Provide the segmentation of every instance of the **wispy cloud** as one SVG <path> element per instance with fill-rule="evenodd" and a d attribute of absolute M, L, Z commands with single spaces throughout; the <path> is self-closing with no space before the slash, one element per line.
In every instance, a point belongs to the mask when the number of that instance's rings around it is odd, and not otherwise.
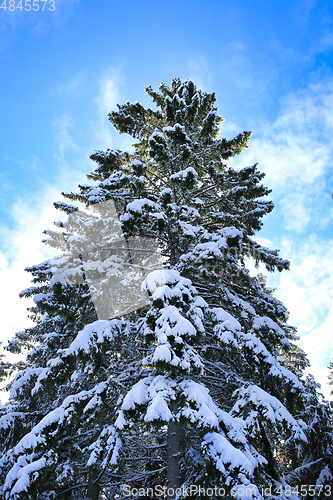
<path fill-rule="evenodd" d="M 98 122 L 97 127 L 97 132 L 99 140 L 109 146 L 113 143 L 111 132 L 111 127 L 108 121 L 108 114 L 113 110 L 117 109 L 117 105 L 120 101 L 119 82 L 121 78 L 120 73 L 113 70 L 108 74 L 104 76 L 100 81 L 99 85 L 98 94 L 95 100 L 97 107 Z"/>
<path fill-rule="evenodd" d="M 68 109 L 64 109 L 53 121 L 55 167 L 57 171 L 57 185 L 52 186 L 44 181 L 40 181 L 39 185 L 32 191 L 30 196 L 15 202 L 8 209 L 11 218 L 10 225 L 0 225 L 0 281 L 7 284 L 0 292 L 0 301 L 7 314 L 2 316 L 0 328 L 1 342 L 13 336 L 15 332 L 32 325 L 28 318 L 26 308 L 30 305 L 29 301 L 19 299 L 18 295 L 21 290 L 29 286 L 31 278 L 28 273 L 24 272 L 24 268 L 43 261 L 54 256 L 54 250 L 41 243 L 44 229 L 52 228 L 54 220 L 62 219 L 65 215 L 54 209 L 52 202 L 61 199 L 60 191 L 76 190 L 78 182 L 83 179 L 91 165 L 86 149 L 87 145 L 82 149 L 82 139 L 74 122 L 74 118 Z M 94 122 L 87 121 L 87 128 L 90 122 L 96 136 L 103 136 L 101 147 L 112 147 L 112 138 L 108 131 L 113 128 L 107 119 L 108 113 L 115 108 L 120 98 L 120 75 L 115 71 L 110 71 L 101 78 L 98 85 L 95 103 L 96 107 L 96 118 Z M 69 92 L 74 91 L 86 75 L 82 72 L 73 76 Z M 10 157 L 23 169 L 36 167 L 37 158 L 33 159 L 31 166 L 26 159 L 20 162 Z"/>
<path fill-rule="evenodd" d="M 283 254 L 287 254 L 291 262 L 291 273 L 281 273 L 280 286 L 281 293 L 285 296 L 288 302 L 295 304 L 295 298 L 298 297 L 299 305 L 297 309 L 293 306 L 291 313 L 292 321 L 297 324 L 300 332 L 305 333 L 315 328 L 324 321 L 326 316 L 330 313 L 333 301 L 333 240 L 325 241 L 312 234 L 303 244 L 297 244 L 289 239 L 283 239 L 281 243 L 281 249 Z M 293 289 L 297 289 L 297 296 L 294 295 Z"/>
<path fill-rule="evenodd" d="M 243 108 L 241 114 L 244 109 L 251 110 L 256 110 L 264 102 L 269 106 L 272 91 L 278 78 L 278 69 L 275 61 L 273 57 L 268 57 L 264 50 L 253 59 L 252 54 L 253 49 L 240 38 L 235 38 L 221 48 L 218 64 L 217 73 L 218 77 L 217 84 L 221 89 L 217 88 L 217 94 L 222 104 L 222 109 L 230 109 L 230 113 L 234 113 L 240 103 Z M 229 99 L 232 95 L 232 101 Z"/>
<path fill-rule="evenodd" d="M 54 83 L 50 91 L 50 93 L 54 96 L 60 101 L 61 98 L 67 98 L 71 100 L 79 98 L 85 98 L 86 91 L 91 91 L 92 83 L 91 83 L 95 76 L 92 71 L 85 67 L 82 67 L 73 74 L 67 79 L 59 82 L 54 82 Z"/>
<path fill-rule="evenodd" d="M 62 217 L 54 208 L 50 200 L 59 198 L 59 191 L 55 188 L 44 184 L 43 189 L 36 193 L 29 199 L 20 200 L 11 207 L 11 214 L 13 223 L 12 228 L 1 226 L 0 231 L 1 240 L 0 263 L 0 282 L 6 285 L 0 288 L 0 300 L 4 313 L 1 317 L 1 342 L 13 336 L 16 332 L 33 324 L 27 317 L 26 309 L 31 302 L 18 297 L 19 292 L 29 286 L 31 278 L 23 269 L 54 256 L 54 250 L 41 243 L 43 230 L 51 228 L 54 220 L 58 220 Z"/>
<path fill-rule="evenodd" d="M 299 345 L 306 353 L 311 364 L 308 372 L 314 375 L 317 382 L 321 384 L 321 392 L 329 399 L 332 388 L 328 385 L 328 373 L 327 366 L 333 359 L 333 313 L 332 309 L 333 297 L 333 240 L 324 242 L 316 236 L 312 236 L 302 244 L 297 244 L 291 239 L 283 238 L 280 242 L 281 253 L 289 259 L 291 264 L 291 270 L 280 273 L 268 274 L 268 287 L 275 289 L 274 295 L 286 306 L 290 314 L 288 323 L 297 328 L 297 332 L 300 338 Z M 253 260 L 247 259 L 246 265 L 252 275 L 263 274 L 267 276 L 267 271 L 262 264 L 256 269 Z M 256 235 L 257 242 L 269 248 L 274 248 L 274 242 Z"/>
<path fill-rule="evenodd" d="M 315 83 L 288 96 L 280 103 L 282 112 L 271 122 L 258 122 L 249 150 L 243 153 L 233 164 L 239 167 L 259 162 L 259 170 L 266 172 L 265 184 L 273 189 L 272 196 L 276 206 L 275 210 L 281 214 L 282 237 L 276 232 L 273 243 L 279 247 L 283 256 L 291 261 L 291 270 L 269 278 L 269 285 L 277 288 L 276 295 L 286 306 L 290 312 L 290 323 L 296 326 L 301 337 L 300 344 L 308 355 L 312 365 L 310 370 L 321 384 L 325 395 L 329 397 L 330 389 L 327 384 L 327 366 L 333 357 L 332 305 L 333 301 L 333 240 L 327 238 L 327 230 L 332 227 L 333 217 L 332 195 L 333 189 L 333 171 L 332 167 L 333 149 L 332 137 L 333 133 L 333 80 L 329 79 L 323 82 Z"/>
<path fill-rule="evenodd" d="M 17 30 L 28 27 L 32 33 L 39 35 L 48 31 L 52 28 L 62 28 L 72 16 L 75 5 L 81 0 L 55 0 L 54 4 L 49 2 L 45 5 L 41 2 L 38 3 L 39 9 L 34 11 L 32 16 L 30 11 L 27 16 L 17 8 L 11 11 L 1 12 L 0 21 L 0 53 L 9 49 L 14 38 Z"/>
<path fill-rule="evenodd" d="M 66 108 L 53 120 L 54 134 L 54 149 L 55 165 L 58 172 L 57 186 L 51 186 L 44 181 L 32 192 L 30 197 L 16 201 L 9 209 L 11 217 L 11 226 L 1 225 L 0 230 L 1 247 L 0 254 L 0 281 L 7 284 L 0 292 L 0 301 L 7 314 L 2 316 L 0 331 L 1 336 L 0 341 L 5 341 L 14 335 L 18 331 L 33 324 L 27 317 L 26 308 L 31 305 L 31 301 L 19 299 L 18 295 L 21 290 L 29 286 L 31 278 L 28 273 L 24 272 L 24 268 L 43 261 L 54 256 L 54 250 L 41 243 L 43 230 L 53 227 L 53 220 L 58 220 L 65 216 L 54 209 L 52 202 L 61 199 L 60 190 L 76 190 L 80 178 L 89 171 L 90 161 L 87 153 L 81 143 L 82 139 L 79 135 L 72 116 Z M 97 137 L 101 138 L 100 147 L 112 147 L 111 125 L 107 119 L 108 113 L 115 108 L 120 99 L 120 78 L 117 72 L 111 71 L 100 79 L 95 100 L 97 118 L 90 124 Z M 77 74 L 72 83 L 71 90 L 83 80 Z M 20 163 L 21 168 L 28 168 L 27 159 Z M 33 166 L 38 160 L 34 159 Z"/>
<path fill-rule="evenodd" d="M 87 150 L 82 145 L 82 137 L 80 137 L 80 128 L 74 126 L 71 114 L 66 110 L 53 120 L 54 136 L 54 155 L 57 172 L 57 185 L 61 191 L 71 190 L 77 188 L 77 184 L 83 180 L 87 172 L 89 161 Z M 76 133 L 78 136 L 76 139 Z"/>
<path fill-rule="evenodd" d="M 202 90 L 207 92 L 211 91 L 210 89 L 211 85 L 212 73 L 207 58 L 205 54 L 200 53 L 193 56 L 188 60 L 186 65 L 184 69 L 180 70 L 179 75 L 184 79 L 189 78 Z"/>
<path fill-rule="evenodd" d="M 257 135 L 261 138 L 254 137 L 252 143 L 252 152 L 264 162 L 264 168 L 267 173 L 267 178 L 275 187 L 284 186 L 291 181 L 298 184 L 306 185 L 311 184 L 326 172 L 330 166 L 330 159 L 333 146 L 330 139 L 333 131 L 333 119 L 331 111 L 333 104 L 333 81 L 329 81 L 326 85 L 313 85 L 308 88 L 290 96 L 282 103 L 283 113 L 272 123 L 264 123 L 258 127 Z"/>
<path fill-rule="evenodd" d="M 0 290 L 0 300 L 2 311 L 0 326 L 0 342 L 4 347 L 10 338 L 14 337 L 15 333 L 30 327 L 34 324 L 28 316 L 27 308 L 33 305 L 32 299 L 19 299 L 19 292 L 33 285 L 31 283 L 32 276 L 23 269 L 42 262 L 55 256 L 56 251 L 42 243 L 44 229 L 52 228 L 54 220 L 64 219 L 63 214 L 57 213 L 50 200 L 61 198 L 57 189 L 44 183 L 41 189 L 28 198 L 16 202 L 11 208 L 12 228 L 0 225 L 0 280 L 3 285 Z M 1 387 L 7 384 L 6 380 L 0 387 L 0 401 L 5 402 L 8 397 L 8 393 L 1 393 Z M 19 357 L 5 351 L 5 355 L 9 361 L 17 361 Z"/>
<path fill-rule="evenodd" d="M 290 314 L 288 323 L 296 327 L 300 338 L 299 345 L 306 353 L 311 364 L 308 372 L 315 376 L 316 381 L 320 383 L 323 394 L 329 399 L 332 388 L 328 384 L 328 373 L 327 366 L 333 359 L 333 331 L 332 327 L 333 319 L 332 305 L 333 301 L 333 240 L 324 241 L 313 234 L 308 240 L 300 244 L 291 239 L 283 238 L 280 242 L 281 253 L 289 259 L 291 264 L 291 270 L 280 273 L 268 274 L 268 281 L 268 286 L 275 289 L 274 295 L 286 306 Z M 253 276 L 259 272 L 267 275 L 263 264 L 256 270 L 252 261 L 247 261 L 246 265 Z M 256 240 L 261 244 L 270 248 L 275 248 L 270 240 L 257 236 Z"/>
<path fill-rule="evenodd" d="M 4 160 L 10 161 L 15 163 L 15 164 L 19 166 L 22 171 L 32 171 L 37 172 L 39 168 L 39 161 L 37 156 L 32 154 L 32 158 L 31 158 L 24 160 L 18 160 L 12 157 L 6 156 L 4 156 Z"/>
<path fill-rule="evenodd" d="M 96 118 L 92 124 L 94 131 L 94 135 L 96 142 L 95 149 L 103 149 L 112 148 L 115 142 L 114 139 L 116 134 L 117 148 L 129 151 L 133 150 L 132 145 L 134 139 L 126 134 L 119 136 L 114 130 L 108 119 L 108 114 L 112 111 L 117 109 L 117 104 L 121 104 L 126 101 L 123 97 L 121 89 L 125 87 L 125 82 L 121 67 L 116 68 L 111 68 L 99 79 L 97 95 L 94 100 L 96 107 Z"/>
<path fill-rule="evenodd" d="M 265 183 L 273 189 L 273 197 L 279 204 L 285 219 L 285 228 L 304 231 L 310 221 L 321 226 L 324 212 L 327 221 L 327 213 L 330 209 L 330 198 L 333 191 L 333 171 L 332 167 L 333 145 L 331 138 L 333 134 L 333 80 L 328 80 L 324 83 L 314 84 L 305 89 L 291 95 L 282 102 L 281 106 L 283 111 L 274 122 L 258 122 L 250 147 L 234 164 L 240 166 L 258 162 L 260 169 L 266 172 Z"/>
<path fill-rule="evenodd" d="M 54 5 L 55 9 L 45 12 L 48 8 L 53 9 L 53 3 L 50 7 L 49 3 L 44 12 L 38 12 L 39 15 L 34 18 L 33 30 L 37 33 L 43 33 L 47 31 L 51 28 L 60 28 L 66 24 L 72 16 L 74 8 L 81 0 L 55 0 Z"/>
<path fill-rule="evenodd" d="M 292 240 L 284 238 L 281 242 L 281 250 L 283 255 L 287 255 L 291 263 L 291 272 L 283 272 L 279 275 L 276 295 L 283 302 L 290 312 L 290 323 L 296 327 L 301 338 L 300 345 L 308 355 L 311 365 L 310 372 L 322 376 L 333 357 L 333 331 L 332 327 L 333 315 L 332 309 L 333 297 L 333 240 L 325 241 L 312 234 L 303 244 L 297 244 Z M 326 376 L 318 380 L 322 385 L 326 395 L 329 395 Z"/>
<path fill-rule="evenodd" d="M 61 116 L 55 119 L 53 123 L 55 128 L 55 135 L 59 157 L 60 160 L 64 161 L 65 152 L 69 149 L 79 150 L 77 145 L 76 145 L 70 132 L 73 127 L 71 117 L 68 111 L 64 111 Z"/>
<path fill-rule="evenodd" d="M 120 96 L 119 86 L 120 84 L 121 76 L 119 71 L 112 70 L 109 74 L 105 76 L 100 80 L 99 87 L 99 94 L 95 100 L 97 104 L 98 110 L 100 116 L 107 116 L 110 111 L 116 109 L 119 102 Z"/>
<path fill-rule="evenodd" d="M 297 232 L 303 232 L 305 229 L 311 218 L 307 204 L 307 199 L 306 194 L 303 189 L 303 191 L 297 191 L 290 193 L 283 197 L 280 203 L 280 208 L 285 218 L 285 228 L 289 230 L 293 230 Z"/>

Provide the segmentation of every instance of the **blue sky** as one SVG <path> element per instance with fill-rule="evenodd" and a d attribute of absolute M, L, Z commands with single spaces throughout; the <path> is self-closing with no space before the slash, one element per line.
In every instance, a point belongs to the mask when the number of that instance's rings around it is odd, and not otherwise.
<path fill-rule="evenodd" d="M 312 371 L 328 396 L 326 366 L 333 357 L 333 156 L 333 55 L 333 3 L 325 0 L 252 0 L 214 0 L 207 3 L 195 0 L 167 1 L 55 0 L 55 11 L 48 11 L 49 3 L 38 11 L 0 10 L 0 177 L 2 187 L 0 201 L 0 262 L 2 318 L 0 336 L 4 340 L 29 324 L 25 309 L 28 305 L 18 298 L 18 293 L 29 284 L 29 275 L 22 269 L 53 255 L 41 242 L 43 230 L 50 228 L 59 215 L 53 208 L 52 202 L 61 199 L 60 192 L 74 190 L 94 166 L 89 157 L 95 149 L 129 148 L 131 141 L 113 131 L 106 115 L 119 103 L 138 100 L 150 106 L 150 99 L 143 90 L 147 84 L 157 88 L 160 82 L 170 83 L 173 77 L 190 78 L 203 90 L 216 93 L 220 113 L 225 119 L 220 133 L 228 138 L 244 130 L 253 131 L 250 148 L 232 163 L 238 167 L 257 162 L 260 170 L 266 172 L 266 185 L 270 187 L 276 208 L 267 218 L 258 239 L 268 246 L 281 249 L 281 257 L 291 260 L 291 271 L 270 277 L 270 284 L 277 287 L 276 295 L 289 307 L 291 324 L 298 327 L 302 345 L 312 362 Z"/>

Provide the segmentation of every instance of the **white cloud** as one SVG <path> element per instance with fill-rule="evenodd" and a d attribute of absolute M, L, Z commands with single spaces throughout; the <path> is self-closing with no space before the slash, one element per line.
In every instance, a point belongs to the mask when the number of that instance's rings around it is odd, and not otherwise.
<path fill-rule="evenodd" d="M 221 46 L 220 55 L 217 64 L 216 70 L 219 78 L 218 83 L 219 88 L 218 95 L 222 110 L 229 110 L 230 114 L 241 105 L 240 114 L 241 116 L 244 109 L 253 110 L 260 109 L 263 102 L 270 104 L 272 97 L 272 88 L 274 89 L 277 80 L 279 76 L 279 69 L 272 56 L 272 51 L 268 54 L 264 51 L 260 51 L 253 60 L 252 48 L 240 38 L 235 38 L 228 43 Z"/>
<path fill-rule="evenodd" d="M 51 10 L 48 12 L 42 12 L 38 12 L 39 16 L 35 16 L 35 19 L 33 19 L 33 28 L 35 32 L 39 33 L 43 33 L 47 31 L 51 28 L 58 28 L 63 26 L 71 17 L 73 13 L 74 6 L 80 2 L 80 0 L 54 0 L 54 10 Z M 52 9 L 52 5 L 48 8 Z"/>
<path fill-rule="evenodd" d="M 253 260 L 246 259 L 246 266 L 250 271 L 251 275 L 263 274 L 268 276 L 268 287 L 275 289 L 274 295 L 285 305 L 290 313 L 288 324 L 296 327 L 300 338 L 299 345 L 305 351 L 311 364 L 308 372 L 314 375 L 317 382 L 321 384 L 321 391 L 328 400 L 332 389 L 328 384 L 328 373 L 327 366 L 333 359 L 333 240 L 327 241 L 320 240 L 315 234 L 301 244 L 297 244 L 292 240 L 283 238 L 280 242 L 281 253 L 289 258 L 292 270 L 269 274 L 262 264 L 256 269 Z M 274 248 L 273 243 L 268 239 L 258 236 L 254 237 L 258 243 L 269 248 Z"/>
<path fill-rule="evenodd" d="M 320 177 L 325 174 L 330 166 L 330 160 L 333 147 L 331 140 L 333 129 L 333 119 L 331 111 L 333 106 L 333 80 L 324 85 L 314 85 L 307 89 L 292 95 L 282 104 L 284 111 L 273 123 L 264 123 L 258 124 L 258 128 L 251 141 L 251 147 L 247 153 L 247 162 L 251 157 L 251 162 L 259 162 L 267 174 L 267 183 L 276 188 L 285 187 L 290 181 L 299 185 L 311 185 Z"/>
<path fill-rule="evenodd" d="M 288 296 L 288 300 L 294 301 L 292 288 L 299 290 L 297 294 L 301 303 L 298 313 L 295 312 L 295 307 L 291 312 L 292 321 L 297 324 L 300 331 L 308 331 L 318 325 L 323 321 L 323 317 L 328 314 L 332 307 L 333 299 L 333 240 L 324 241 L 313 235 L 308 238 L 303 244 L 293 245 L 286 240 L 282 240 L 282 252 L 288 255 L 291 262 L 291 272 L 281 274 L 280 285 L 281 294 Z M 312 319 L 311 323 L 309 320 L 309 315 Z M 289 251 L 284 250 L 289 246 Z"/>
<path fill-rule="evenodd" d="M 272 248 L 273 245 L 271 240 L 270 240 L 266 238 L 261 237 L 260 234 L 255 236 L 255 240 L 261 245 L 268 248 Z"/>
<path fill-rule="evenodd" d="M 333 319 L 333 313 L 331 313 L 326 317 L 325 321 L 316 328 L 306 335 L 302 336 L 300 340 L 300 345 L 305 351 L 310 353 L 313 365 L 319 369 L 325 370 L 329 363 L 329 362 L 333 360 L 333 333 L 332 329 Z"/>
<path fill-rule="evenodd" d="M 74 97 L 75 98 L 79 97 L 84 99 L 84 94 L 92 80 L 95 78 L 91 71 L 88 68 L 84 67 L 81 68 L 67 79 L 60 82 L 54 82 L 52 87 L 50 91 L 58 99 L 65 97 L 68 97 L 72 102 Z"/>
<path fill-rule="evenodd" d="M 249 149 L 232 162 L 235 166 L 239 167 L 259 162 L 259 169 L 266 172 L 265 184 L 273 189 L 273 198 L 280 208 L 285 219 L 285 227 L 290 230 L 304 231 L 311 222 L 321 226 L 327 225 L 331 220 L 331 194 L 333 190 L 332 162 L 333 152 L 333 143 L 331 139 L 333 135 L 333 80 L 328 80 L 324 83 L 315 84 L 288 96 L 282 104 L 283 111 L 274 122 L 257 122 L 257 127 L 251 140 Z"/>
<path fill-rule="evenodd" d="M 298 232 L 303 232 L 311 218 L 307 205 L 307 197 L 305 191 L 298 191 L 285 195 L 280 202 L 280 206 L 281 210 L 285 217 L 285 228 L 289 230 L 294 230 Z"/>
<path fill-rule="evenodd" d="M 41 242 L 45 237 L 43 230 L 54 228 L 53 221 L 65 220 L 67 215 L 55 209 L 52 203 L 53 200 L 61 200 L 60 192 L 56 187 L 48 185 L 44 182 L 40 189 L 24 199 L 14 203 L 10 209 L 11 219 L 11 226 L 0 225 L 0 281 L 2 285 L 0 289 L 1 316 L 0 333 L 0 343 L 2 347 L 18 332 L 34 325 L 28 316 L 27 308 L 33 305 L 32 299 L 19 299 L 19 292 L 31 286 L 32 275 L 23 269 L 40 263 L 57 255 L 57 250 Z M 5 381 L 0 387 L 0 400 L 3 404 L 8 398 L 8 393 L 2 393 L 1 388 L 9 381 Z M 8 361 L 15 362 L 21 357 L 4 351 Z"/>
<path fill-rule="evenodd" d="M 324 394 L 329 397 L 330 389 L 327 383 L 327 366 L 333 357 L 333 239 L 333 232 L 329 233 L 333 218 L 332 195 L 333 189 L 333 171 L 332 167 L 333 147 L 333 80 L 328 79 L 323 82 L 313 84 L 286 97 L 281 104 L 281 112 L 273 122 L 257 122 L 250 148 L 231 163 L 235 166 L 242 167 L 250 164 L 259 163 L 259 170 L 267 173 L 264 184 L 273 189 L 272 197 L 276 206 L 275 210 L 281 214 L 282 235 L 279 227 L 273 237 L 270 227 L 270 236 L 281 250 L 281 255 L 291 260 L 291 271 L 269 277 L 269 285 L 277 288 L 276 295 L 286 306 L 290 312 L 290 324 L 295 325 L 301 338 L 300 345 L 307 354 L 311 363 L 310 371 L 321 384 Z"/>
<path fill-rule="evenodd" d="M 121 104 L 126 101 L 122 96 L 120 89 L 124 87 L 124 81 L 121 68 L 110 68 L 100 80 L 98 86 L 98 93 L 95 102 L 97 110 L 97 118 L 92 125 L 96 142 L 95 149 L 105 149 L 113 147 L 115 134 L 116 134 L 117 148 L 127 151 L 132 151 L 133 138 L 126 134 L 119 136 L 108 119 L 108 114 L 112 111 L 117 109 L 117 104 Z"/>
<path fill-rule="evenodd" d="M 112 73 L 102 78 L 99 85 L 99 94 L 96 101 L 98 108 L 99 114 L 102 116 L 107 116 L 110 111 L 117 108 L 117 103 L 119 102 L 120 94 L 118 86 L 120 77 L 119 73 L 112 71 Z"/>
<path fill-rule="evenodd" d="M 58 220 L 62 217 L 53 207 L 51 200 L 60 198 L 58 190 L 54 188 L 44 186 L 43 191 L 29 200 L 25 199 L 12 205 L 11 213 L 13 224 L 11 229 L 4 226 L 0 226 L 1 241 L 0 264 L 0 281 L 6 285 L 0 288 L 0 301 L 4 312 L 1 318 L 1 341 L 9 339 L 18 331 L 33 324 L 27 317 L 26 308 L 32 303 L 24 299 L 19 299 L 18 295 L 20 291 L 30 286 L 31 276 L 23 269 L 32 265 L 40 263 L 54 255 L 54 249 L 48 247 L 40 242 L 43 238 L 43 230 L 53 227 L 53 220 Z"/>
<path fill-rule="evenodd" d="M 178 77 L 182 80 L 191 79 L 198 89 L 207 92 L 212 92 L 211 86 L 212 72 L 206 55 L 201 52 L 196 52 L 189 55 L 187 55 L 185 59 L 180 59 L 174 58 L 167 63 L 166 68 L 167 79 L 164 78 L 163 83 L 169 86 L 173 78 Z M 159 90 L 155 86 L 153 85 L 154 90 Z"/>
<path fill-rule="evenodd" d="M 311 365 L 308 371 L 313 374 L 317 382 L 321 383 L 321 390 L 327 399 L 332 399 L 331 392 L 333 388 L 329 385 L 328 380 L 329 372 L 328 365 L 333 359 L 333 313 L 328 315 L 323 323 L 308 334 L 302 337 L 299 342 L 300 347 L 307 353 L 311 363 Z"/>
<path fill-rule="evenodd" d="M 313 235 L 301 245 L 286 239 L 282 240 L 281 245 L 283 254 L 289 257 L 291 264 L 291 271 L 280 273 L 276 295 L 290 311 L 290 324 L 296 326 L 300 337 L 300 345 L 306 352 L 311 363 L 310 372 L 316 376 L 317 381 L 321 383 L 323 391 L 328 398 L 330 391 L 327 384 L 326 368 L 333 357 L 333 313 L 332 309 L 333 299 L 333 240 L 326 241 L 320 240 L 317 236 Z"/>
<path fill-rule="evenodd" d="M 39 186 L 32 192 L 30 197 L 16 202 L 8 209 L 12 220 L 6 225 L 0 225 L 0 280 L 7 285 L 1 289 L 0 300 L 7 314 L 2 317 L 1 326 L 0 340 L 8 339 L 21 329 L 33 325 L 28 318 L 26 309 L 31 303 L 24 299 L 19 299 L 18 295 L 21 290 L 30 286 L 31 277 L 28 273 L 24 272 L 24 268 L 41 262 L 54 256 L 55 250 L 42 243 L 43 231 L 53 227 L 53 221 L 65 218 L 64 214 L 56 210 L 53 206 L 53 202 L 61 199 L 60 191 L 77 191 L 77 184 L 92 167 L 86 148 L 90 147 L 86 143 L 82 149 L 82 138 L 77 133 L 77 129 L 73 119 L 68 110 L 63 110 L 53 121 L 55 144 L 54 156 L 56 160 L 57 176 L 57 186 L 51 186 L 41 179 Z M 96 101 L 97 118 L 91 126 L 99 138 L 104 135 L 102 147 L 112 147 L 112 139 L 109 132 L 113 128 L 106 118 L 109 112 L 116 108 L 116 104 L 120 98 L 120 72 L 111 71 L 100 80 Z M 73 76 L 69 91 L 75 90 L 85 76 L 84 71 Z M 27 161 L 23 161 L 21 167 L 27 168 Z M 129 139 L 125 138 L 121 142 L 126 143 Z"/>
<path fill-rule="evenodd" d="M 23 28 L 27 27 L 33 32 L 39 35 L 49 31 L 50 28 L 57 28 L 61 27 L 69 20 L 73 13 L 74 6 L 80 2 L 80 0 L 55 0 L 54 4 L 55 8 L 52 12 L 52 5 L 49 3 L 43 8 L 42 2 L 39 3 L 39 9 L 33 13 L 22 12 L 17 8 L 10 12 L 7 12 L 3 15 L 1 11 L 0 22 L 0 52 L 4 52 L 9 49 L 15 38 L 15 32 Z"/>
<path fill-rule="evenodd" d="M 4 160 L 11 161 L 15 163 L 17 165 L 23 170 L 21 171 L 32 171 L 37 172 L 39 167 L 39 161 L 37 156 L 32 154 L 32 158 L 31 158 L 24 160 L 18 160 L 12 157 L 6 156 L 4 156 Z"/>
<path fill-rule="evenodd" d="M 191 79 L 196 85 L 200 89 L 203 91 L 210 92 L 211 73 L 207 59 L 204 54 L 197 54 L 189 59 L 185 67 L 186 74 L 182 77 Z M 179 74 L 185 73 L 183 67 Z"/>
<path fill-rule="evenodd" d="M 72 117 L 66 109 L 53 121 L 55 149 L 54 150 L 54 155 L 56 162 L 55 168 L 57 169 L 57 185 L 61 191 L 65 191 L 77 190 L 77 184 L 85 181 L 85 174 L 89 171 L 90 165 L 89 154 L 86 148 L 86 144 L 81 143 L 82 139 L 79 135 L 79 128 L 74 125 Z M 39 195 L 36 192 L 36 197 Z"/>
<path fill-rule="evenodd" d="M 223 122 L 222 122 L 219 128 L 220 130 L 220 138 L 224 138 L 231 139 L 235 137 L 240 131 L 238 125 L 234 122 L 229 121 L 231 120 L 227 120 Z"/>
<path fill-rule="evenodd" d="M 78 150 L 78 146 L 75 143 L 70 133 L 70 130 L 73 129 L 72 119 L 68 111 L 64 111 L 59 117 L 54 120 L 53 124 L 56 130 L 56 140 L 58 151 L 59 160 L 64 161 L 65 152 L 70 149 Z"/>

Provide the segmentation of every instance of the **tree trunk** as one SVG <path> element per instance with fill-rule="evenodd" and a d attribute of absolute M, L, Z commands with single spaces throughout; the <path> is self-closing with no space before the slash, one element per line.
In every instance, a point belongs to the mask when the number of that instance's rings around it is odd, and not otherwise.
<path fill-rule="evenodd" d="M 271 477 L 277 481 L 280 481 L 280 477 L 276 461 L 274 457 L 272 448 L 270 442 L 266 433 L 263 425 L 261 421 L 259 419 L 259 424 L 263 441 L 264 455 L 268 462 L 266 466 L 265 465 L 265 470 Z"/>
<path fill-rule="evenodd" d="M 99 493 L 100 489 L 99 482 L 98 478 L 99 472 L 97 469 L 93 469 L 90 473 L 88 478 L 87 495 L 87 500 L 99 500 Z"/>
<path fill-rule="evenodd" d="M 167 440 L 167 483 L 168 491 L 170 488 L 174 489 L 179 488 L 183 482 L 180 473 L 179 465 L 180 455 L 180 448 L 181 442 L 184 436 L 184 430 L 181 423 L 174 421 L 169 421 L 168 427 Z M 175 414 L 176 412 L 177 406 L 176 402 L 171 402 L 170 407 L 171 411 Z M 168 500 L 173 497 L 168 495 Z"/>
<path fill-rule="evenodd" d="M 167 488 L 175 490 L 180 487 L 183 481 L 180 475 L 179 465 L 180 455 L 180 445 L 184 435 L 184 430 L 181 424 L 175 421 L 169 421 L 167 436 Z M 170 262 L 171 267 L 174 267 L 178 260 L 179 260 L 180 252 L 178 248 L 174 246 L 171 251 Z M 170 401 L 170 409 L 174 416 L 177 412 L 178 405 L 176 401 Z M 166 500 L 171 500 L 174 496 L 168 495 Z"/>

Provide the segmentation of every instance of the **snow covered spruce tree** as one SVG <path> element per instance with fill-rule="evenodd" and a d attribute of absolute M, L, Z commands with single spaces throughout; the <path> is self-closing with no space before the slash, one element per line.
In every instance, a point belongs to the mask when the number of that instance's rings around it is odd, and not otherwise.
<path fill-rule="evenodd" d="M 31 268 L 35 285 L 23 293 L 34 296 L 36 326 L 18 334 L 9 344 L 9 350 L 31 349 L 24 369 L 20 371 L 11 387 L 11 400 L 1 409 L 2 455 L 0 462 L 2 495 L 6 500 L 22 499 L 87 498 L 94 500 L 127 496 L 134 491 L 144 497 L 198 496 L 201 487 L 201 496 L 250 499 L 313 498 L 313 494 L 301 485 L 314 485 L 316 498 L 327 498 L 332 478 L 332 426 L 330 409 L 320 400 L 313 379 L 303 379 L 304 369 L 308 364 L 304 353 L 297 347 L 295 330 L 287 324 L 288 312 L 266 286 L 263 277 L 251 277 L 245 266 L 245 257 L 264 264 L 268 271 L 288 269 L 289 264 L 274 251 L 261 246 L 252 238 L 274 205 L 263 197 L 269 194 L 255 165 L 236 171 L 230 165 L 231 158 L 247 147 L 250 135 L 247 131 L 230 140 L 218 138 L 221 119 L 217 114 L 215 95 L 199 91 L 191 81 L 174 80 L 169 88 L 161 83 L 158 93 L 147 87 L 156 109 L 145 109 L 140 103 L 127 103 L 108 116 L 119 133 L 128 133 L 135 139 L 134 154 L 100 150 L 90 157 L 99 165 L 88 177 L 92 184 L 80 186 L 80 193 L 64 195 L 98 212 L 92 223 L 87 213 L 73 205 L 58 202 L 56 206 L 68 214 L 67 223 L 59 223 L 57 231 L 47 231 L 48 243 L 64 252 L 58 259 Z"/>

